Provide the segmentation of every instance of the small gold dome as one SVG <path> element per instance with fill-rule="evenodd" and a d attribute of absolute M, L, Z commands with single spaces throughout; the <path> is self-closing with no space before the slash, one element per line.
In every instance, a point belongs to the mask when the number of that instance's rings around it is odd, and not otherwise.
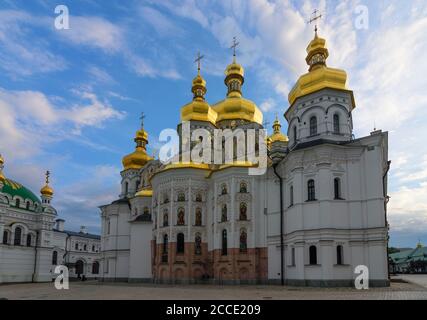
<path fill-rule="evenodd" d="M 123 157 L 122 162 L 124 170 L 133 169 L 138 169 L 142 168 L 145 164 L 154 159 L 148 155 L 146 151 L 146 144 L 148 144 L 148 133 L 143 129 L 139 129 L 136 133 L 135 139 L 134 140 L 137 144 L 134 152 Z"/>
<path fill-rule="evenodd" d="M 225 71 L 226 78 L 225 82 L 227 82 L 227 78 L 231 76 L 239 76 L 243 79 L 241 80 L 244 81 L 244 68 L 239 64 L 234 61 L 229 65 L 228 65 Z"/>
<path fill-rule="evenodd" d="M 274 133 L 269 137 L 270 139 L 270 143 L 278 142 L 282 142 L 286 143 L 289 142 L 289 138 L 281 132 L 281 125 L 279 120 L 277 116 L 276 115 L 276 119 L 274 122 L 273 127 Z"/>
<path fill-rule="evenodd" d="M 0 153 L 0 166 L 4 164 L 4 159 L 2 155 Z"/>
<path fill-rule="evenodd" d="M 53 196 L 54 192 L 52 188 L 48 185 L 45 185 L 40 191 L 41 194 L 45 196 Z"/>
<path fill-rule="evenodd" d="M 45 175 L 46 177 L 46 182 L 45 186 L 41 188 L 40 192 L 43 196 L 52 197 L 54 193 L 54 191 L 49 185 L 49 183 L 50 171 L 46 171 Z"/>

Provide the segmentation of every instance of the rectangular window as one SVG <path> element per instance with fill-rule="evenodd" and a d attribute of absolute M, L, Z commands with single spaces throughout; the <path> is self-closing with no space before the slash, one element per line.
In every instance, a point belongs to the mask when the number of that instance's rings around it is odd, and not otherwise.
<path fill-rule="evenodd" d="M 291 253 L 291 260 L 292 266 L 295 266 L 296 265 L 295 260 L 295 248 L 292 248 Z"/>

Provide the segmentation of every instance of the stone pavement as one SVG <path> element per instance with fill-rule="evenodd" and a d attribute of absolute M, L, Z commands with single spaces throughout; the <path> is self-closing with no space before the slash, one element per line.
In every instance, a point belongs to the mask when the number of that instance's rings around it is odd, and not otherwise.
<path fill-rule="evenodd" d="M 65 299 L 80 300 L 137 299 L 161 300 L 165 299 L 178 300 L 231 300 L 235 299 L 244 300 L 264 299 L 269 300 L 285 299 L 290 300 L 311 300 L 315 299 L 326 300 L 377 300 L 390 299 L 397 300 L 420 299 L 427 300 L 427 287 L 417 284 L 423 283 L 426 278 L 409 276 L 403 277 L 412 283 L 395 282 L 388 288 L 375 288 L 360 291 L 352 288 L 310 288 L 270 286 L 229 286 L 195 285 L 178 286 L 168 285 L 139 284 L 117 283 L 104 284 L 92 281 L 84 282 L 70 282 L 70 290 L 56 290 L 53 283 L 31 284 L 20 284 L 0 285 L 0 298 L 13 299 L 47 299 L 58 300 Z"/>

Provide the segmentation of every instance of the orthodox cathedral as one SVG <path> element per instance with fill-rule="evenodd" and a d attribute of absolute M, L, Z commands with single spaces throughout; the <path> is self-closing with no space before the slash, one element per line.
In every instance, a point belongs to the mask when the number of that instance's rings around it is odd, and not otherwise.
<path fill-rule="evenodd" d="M 309 67 L 308 72 L 300 77 L 289 94 L 289 108 L 283 113 L 289 128 L 287 134 L 282 132 L 279 118 L 274 122 L 272 135 L 265 140 L 269 157 L 267 172 L 262 175 L 248 175 L 248 169 L 258 164 L 245 161 L 235 161 L 229 165 L 183 162 L 165 164 L 147 155 L 148 134 L 142 126 L 135 136 L 136 150 L 124 157 L 121 175 L 121 193 L 117 200 L 101 207 L 102 228 L 101 243 L 102 251 L 101 280 L 108 281 L 151 282 L 157 283 L 282 284 L 309 286 L 354 286 L 356 267 L 362 265 L 368 267 L 370 286 L 385 286 L 389 285 L 387 248 L 388 238 L 388 225 L 386 216 L 388 159 L 388 133 L 378 130 L 365 137 L 356 138 L 353 133 L 352 112 L 356 106 L 353 92 L 346 87 L 347 76 L 345 71 L 328 67 L 326 62 L 329 54 L 325 39 L 319 37 L 316 30 L 315 38 L 308 44 L 306 61 Z M 205 101 L 206 83 L 199 71 L 192 83 L 193 100 L 181 108 L 181 120 L 177 131 L 181 132 L 183 122 L 190 122 L 192 131 L 202 128 L 211 132 L 216 129 L 263 129 L 263 114 L 254 102 L 243 97 L 244 68 L 236 61 L 235 53 L 233 61 L 225 70 L 226 97 L 213 105 Z"/>
<path fill-rule="evenodd" d="M 80 232 L 76 232 L 64 230 L 64 219 L 57 219 L 57 211 L 52 205 L 54 190 L 49 184 L 49 172 L 46 173 L 46 182 L 40 191 L 40 198 L 20 183 L 5 177 L 3 171 L 5 159 L 0 154 L 0 234 L 2 238 L 0 242 L 0 283 L 35 282 L 49 282 L 56 277 L 54 268 L 59 265 L 66 265 L 69 269 L 69 276 L 72 278 L 85 276 L 87 278 L 98 278 L 100 266 L 100 236 L 87 233 L 85 227 L 81 228 Z"/>

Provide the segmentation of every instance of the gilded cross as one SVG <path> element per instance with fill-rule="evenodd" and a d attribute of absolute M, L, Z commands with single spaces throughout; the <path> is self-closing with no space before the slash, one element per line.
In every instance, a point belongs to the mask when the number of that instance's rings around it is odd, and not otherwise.
<path fill-rule="evenodd" d="M 233 57 L 236 57 L 236 49 L 239 44 L 239 42 L 238 42 L 236 37 L 233 37 L 233 43 L 231 47 L 229 48 L 232 49 L 233 49 Z"/>
<path fill-rule="evenodd" d="M 146 116 L 145 116 L 144 112 L 141 112 L 140 121 L 141 119 L 141 128 L 145 127 L 144 126 L 144 120 Z"/>
<path fill-rule="evenodd" d="M 204 55 L 200 55 L 200 52 L 198 52 L 197 56 L 194 62 L 197 63 L 198 67 L 198 73 L 200 73 L 201 65 L 201 61 L 204 57 Z"/>
<path fill-rule="evenodd" d="M 315 30 L 316 34 L 318 30 L 317 24 L 317 20 L 320 20 L 322 18 L 322 14 L 320 14 L 320 13 L 316 8 L 312 14 L 312 18 L 307 22 L 310 24 L 315 23 Z"/>
<path fill-rule="evenodd" d="M 49 183 L 50 171 L 46 171 L 46 175 L 45 173 L 46 177 L 46 184 L 48 184 Z"/>

